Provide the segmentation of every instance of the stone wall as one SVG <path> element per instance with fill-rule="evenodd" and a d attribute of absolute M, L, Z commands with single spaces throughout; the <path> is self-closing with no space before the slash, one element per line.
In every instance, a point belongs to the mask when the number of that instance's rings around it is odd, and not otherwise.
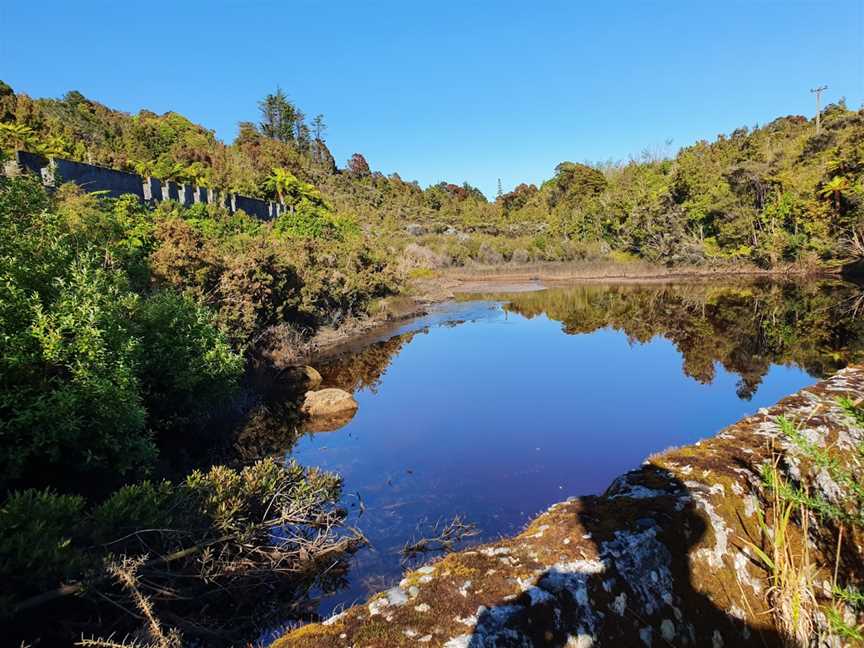
<path fill-rule="evenodd" d="M 851 367 L 721 431 L 708 440 L 653 456 L 640 468 L 618 478 L 602 496 L 575 498 L 552 506 L 516 537 L 454 553 L 406 575 L 398 585 L 321 623 L 306 625 L 286 634 L 274 644 L 275 648 L 374 646 L 442 646 L 449 648 L 548 646 L 579 648 L 606 646 L 682 646 L 707 647 L 809 645 L 828 624 L 823 613 L 809 638 L 794 640 L 775 625 L 766 573 L 750 544 L 767 542 L 759 521 L 765 491 L 759 471 L 775 459 L 793 482 L 810 484 L 811 492 L 835 502 L 841 489 L 826 470 L 809 461 L 806 454 L 781 431 L 778 416 L 792 420 L 814 446 L 829 452 L 838 464 L 860 471 L 859 445 L 864 441 L 864 431 L 838 404 L 839 396 L 864 397 L 864 367 Z M 830 589 L 837 535 L 814 517 L 809 532 L 812 556 L 818 570 L 812 579 Z M 840 574 L 862 574 L 864 543 L 847 527 Z M 800 526 L 793 525 L 789 541 L 800 550 L 805 538 Z M 842 646 L 839 640 L 821 645 Z"/>
<path fill-rule="evenodd" d="M 290 209 L 287 205 L 236 194 L 231 194 L 193 185 L 161 180 L 60 158 L 47 158 L 24 151 L 16 151 L 16 160 L 22 169 L 39 175 L 46 185 L 55 187 L 65 182 L 73 182 L 89 192 L 106 192 L 108 196 L 115 198 L 131 194 L 149 203 L 171 200 L 187 207 L 197 204 L 217 204 L 233 212 L 240 210 L 253 217 L 263 220 L 270 220 Z"/>

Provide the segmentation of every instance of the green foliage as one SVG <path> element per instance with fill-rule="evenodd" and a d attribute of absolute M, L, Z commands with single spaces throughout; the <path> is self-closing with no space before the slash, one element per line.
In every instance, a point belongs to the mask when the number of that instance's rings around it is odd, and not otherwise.
<path fill-rule="evenodd" d="M 87 526 L 89 536 L 96 545 L 108 545 L 108 549 L 117 552 L 124 547 L 117 541 L 143 529 L 171 529 L 181 526 L 192 526 L 188 517 L 191 513 L 186 506 L 180 506 L 176 499 L 176 489 L 169 481 L 158 482 L 144 481 L 139 483 L 125 485 L 116 491 L 92 510 L 86 520 L 80 518 L 77 523 L 79 527 Z"/>
<path fill-rule="evenodd" d="M 156 450 L 145 429 L 146 412 L 142 406 L 135 366 L 139 343 L 128 333 L 128 323 L 138 305 L 138 297 L 129 291 L 123 275 L 100 267 L 91 252 L 74 256 L 59 277 L 40 277 L 45 282 L 40 292 L 24 292 L 25 281 L 16 281 L 15 270 L 0 267 L 0 323 L 4 332 L 0 360 L 3 378 L 0 399 L 3 435 L 2 470 L 4 480 L 19 481 L 50 470 L 53 483 L 72 484 L 83 474 L 96 474 L 111 481 L 140 472 L 152 462 Z M 25 272 L 30 261 L 22 255 L 7 260 Z"/>
<path fill-rule="evenodd" d="M 61 191 L 55 209 L 27 177 L 4 180 L 0 190 L 0 221 L 8 235 L 0 243 L 0 346 L 0 465 L 3 485 L 49 485 L 99 493 L 152 469 L 158 452 L 153 433 L 187 418 L 231 392 L 242 369 L 242 359 L 230 348 L 211 315 L 188 297 L 164 292 L 151 293 L 146 286 L 150 272 L 148 254 L 154 244 L 152 216 L 126 199 L 108 202 L 76 192 Z"/>
<path fill-rule="evenodd" d="M 85 507 L 85 500 L 79 496 L 61 495 L 51 491 L 26 490 L 11 493 L 0 507 L 0 599 L 0 607 L 6 607 L 19 592 L 37 590 L 54 585 L 59 579 L 70 577 L 87 565 L 73 545 L 73 539 L 76 535 Z"/>
<path fill-rule="evenodd" d="M 187 296 L 168 291 L 160 291 L 147 297 L 140 305 L 132 322 L 132 334 L 140 341 L 136 372 L 142 387 L 142 398 L 149 415 L 151 425 L 158 430 L 185 424 L 190 416 L 207 411 L 232 393 L 243 367 L 242 358 L 232 350 L 224 336 L 217 327 L 214 316 Z"/>
<path fill-rule="evenodd" d="M 281 545 L 292 545 L 293 539 L 276 540 L 273 529 L 290 523 L 295 538 L 314 538 L 316 520 L 336 522 L 341 514 L 336 505 L 341 492 L 341 480 L 334 474 L 305 469 L 293 462 L 284 463 L 270 458 L 236 470 L 219 465 L 206 471 L 194 471 L 182 483 L 145 481 L 124 486 L 99 503 L 88 505 L 83 497 L 33 489 L 11 493 L 0 508 L 0 613 L 8 613 L 11 605 L 65 581 L 92 580 L 93 586 L 99 588 L 100 566 L 114 555 L 165 556 L 185 549 L 189 557 L 179 557 L 171 563 L 171 570 L 181 577 L 180 586 L 201 577 L 202 564 L 212 559 L 199 555 L 199 549 L 210 544 L 221 548 L 221 560 L 230 561 L 233 554 L 243 559 L 230 569 L 229 581 L 241 577 L 244 569 L 260 569 L 255 557 Z M 157 570 L 150 578 L 165 578 L 166 572 Z M 210 577 L 217 581 L 220 573 L 211 566 Z"/>
<path fill-rule="evenodd" d="M 111 110 L 72 91 L 60 100 L 36 100 L 9 90 L 0 96 L 0 120 L 7 153 L 17 146 L 62 153 L 65 157 L 265 198 L 275 198 L 296 208 L 277 223 L 282 235 L 298 238 L 334 237 L 333 218 L 350 213 L 360 225 L 373 225 L 381 237 L 399 240 L 407 223 L 423 223 L 437 235 L 452 226 L 473 236 L 486 234 L 502 241 L 492 248 L 517 248 L 512 239 L 552 237 L 540 258 L 553 261 L 575 258 L 568 242 L 600 244 L 662 264 L 749 263 L 771 268 L 789 263 L 813 264 L 844 260 L 861 252 L 848 244 L 864 233 L 864 116 L 837 103 L 823 110 L 825 129 L 817 137 L 813 122 L 797 116 L 782 117 L 761 128 L 745 128 L 682 148 L 674 157 L 648 152 L 626 163 L 593 165 L 563 162 L 540 188 L 522 184 L 491 204 L 474 187 L 442 182 L 424 190 L 394 174 L 388 177 L 372 171 L 362 154 L 353 155 L 344 172 L 338 172 L 322 138 L 323 120 L 314 121 L 314 142 L 302 112 L 279 88 L 260 103 L 261 124 L 242 123 L 236 140 L 228 146 L 216 140 L 213 133 L 172 112 L 160 116 L 145 110 L 133 116 Z M 451 258 L 457 263 L 467 262 L 480 246 L 432 240 L 432 248 L 455 247 Z M 195 215 L 195 227 L 220 239 L 224 233 L 211 216 Z"/>

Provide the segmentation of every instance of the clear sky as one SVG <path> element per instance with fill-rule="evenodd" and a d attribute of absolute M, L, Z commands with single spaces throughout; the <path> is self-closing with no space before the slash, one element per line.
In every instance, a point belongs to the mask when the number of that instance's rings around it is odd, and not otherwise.
<path fill-rule="evenodd" d="M 864 0 L 801 1 L 797 0 L 605 2 L 415 1 L 306 2 L 297 0 L 180 2 L 0 0 L 0 79 L 35 97 L 60 96 L 71 88 L 122 111 L 178 111 L 231 141 L 238 121 L 257 119 L 256 101 L 280 85 L 309 116 L 322 112 L 329 126 L 327 141 L 341 167 L 353 152 L 363 152 L 373 169 L 429 184 L 443 180 L 472 183 L 492 197 L 500 177 L 506 190 L 523 181 L 542 182 L 560 161 L 623 159 L 673 139 L 672 148 L 788 114 L 814 115 L 813 86 L 828 84 L 827 101 L 843 98 L 856 110 L 864 101 Z"/>

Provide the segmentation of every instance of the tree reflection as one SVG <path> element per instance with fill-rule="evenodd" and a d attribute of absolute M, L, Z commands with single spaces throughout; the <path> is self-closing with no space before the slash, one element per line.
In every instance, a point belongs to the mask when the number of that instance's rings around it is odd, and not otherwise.
<path fill-rule="evenodd" d="M 671 341 L 683 356 L 683 372 L 701 383 L 709 384 L 714 380 L 718 363 L 725 369 L 740 376 L 736 394 L 747 401 L 753 396 L 772 364 L 794 365 L 821 379 L 864 356 L 864 324 L 855 309 L 861 294 L 859 286 L 837 280 L 775 282 L 760 280 L 733 283 L 701 282 L 673 284 L 586 285 L 535 292 L 495 296 L 508 302 L 504 308 L 529 318 L 543 314 L 562 323 L 566 334 L 589 333 L 606 327 L 625 333 L 632 343 L 646 343 L 658 335 Z"/>

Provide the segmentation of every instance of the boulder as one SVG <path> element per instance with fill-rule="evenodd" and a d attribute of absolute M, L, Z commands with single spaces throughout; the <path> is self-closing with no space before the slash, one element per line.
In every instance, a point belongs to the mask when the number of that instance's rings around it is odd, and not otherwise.
<path fill-rule="evenodd" d="M 301 411 L 311 418 L 340 416 L 349 413 L 353 414 L 358 408 L 357 402 L 351 394 L 338 388 L 327 388 L 315 391 L 307 391 Z"/>
<path fill-rule="evenodd" d="M 488 244 L 484 242 L 480 247 L 477 256 L 477 260 L 481 263 L 487 265 L 496 265 L 501 264 L 504 260 L 503 255 Z"/>
<path fill-rule="evenodd" d="M 419 224 L 413 223 L 406 226 L 406 231 L 409 235 L 414 236 L 420 236 L 426 234 L 426 228 Z"/>
<path fill-rule="evenodd" d="M 299 386 L 308 391 L 317 389 L 322 384 L 322 378 L 319 372 L 311 366 L 293 366 L 285 369 L 282 374 L 283 378 L 288 382 Z"/>
<path fill-rule="evenodd" d="M 527 250 L 520 248 L 513 251 L 511 259 L 513 263 L 520 264 L 525 264 L 530 262 L 531 258 L 530 254 Z"/>

